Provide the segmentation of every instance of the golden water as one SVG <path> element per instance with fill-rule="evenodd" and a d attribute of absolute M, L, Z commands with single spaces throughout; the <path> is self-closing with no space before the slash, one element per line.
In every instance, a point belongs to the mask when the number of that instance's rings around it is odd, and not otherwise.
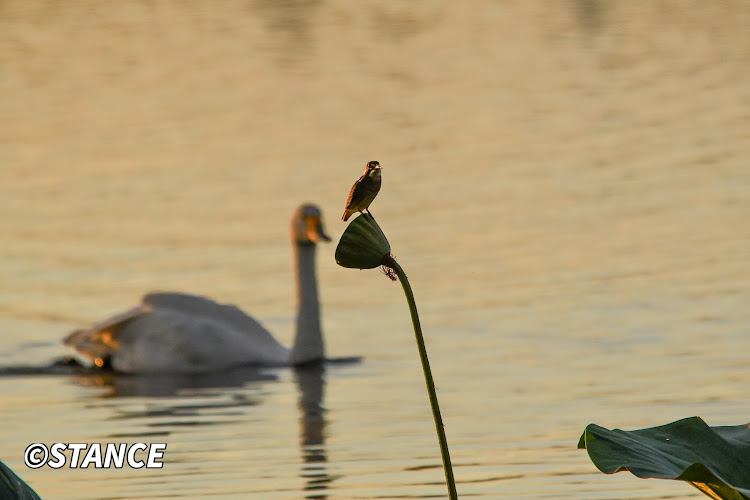
<path fill-rule="evenodd" d="M 198 293 L 242 306 L 288 343 L 292 336 L 294 299 L 288 223 L 295 206 L 307 200 L 320 205 L 335 241 L 346 226 L 339 220 L 350 186 L 372 158 L 383 166 L 383 190 L 371 207 L 414 287 L 438 388 L 460 495 L 476 498 L 701 498 L 686 485 L 600 474 L 575 444 L 587 423 L 635 429 L 698 414 L 715 426 L 749 422 L 747 361 L 750 308 L 750 8 L 746 2 L 524 1 L 354 3 L 341 0 L 120 2 L 11 0 L 0 5 L 0 365 L 42 365 L 68 352 L 58 342 L 66 332 L 135 304 L 142 293 L 156 289 Z M 319 277 L 329 355 L 364 355 L 364 363 L 330 368 L 320 382 L 283 369 L 225 381 L 192 380 L 203 387 L 176 391 L 165 381 L 77 379 L 67 376 L 0 378 L 3 429 L 0 457 L 46 499 L 163 498 L 445 498 L 440 459 L 405 301 L 399 286 L 376 272 L 343 270 L 333 262 L 334 244 L 319 249 Z M 164 470 L 26 469 L 22 452 L 30 442 L 155 442 L 168 441 Z M 302 393 L 314 410 L 298 403 Z"/>

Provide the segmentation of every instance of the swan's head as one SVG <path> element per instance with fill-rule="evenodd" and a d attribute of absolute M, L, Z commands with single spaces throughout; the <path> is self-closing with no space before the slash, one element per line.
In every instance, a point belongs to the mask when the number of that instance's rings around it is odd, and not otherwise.
<path fill-rule="evenodd" d="M 304 204 L 297 209 L 292 220 L 292 237 L 295 242 L 299 244 L 315 244 L 321 241 L 331 241 L 331 239 L 325 232 L 322 220 L 322 215 L 321 211 L 317 206 L 310 204 Z"/>

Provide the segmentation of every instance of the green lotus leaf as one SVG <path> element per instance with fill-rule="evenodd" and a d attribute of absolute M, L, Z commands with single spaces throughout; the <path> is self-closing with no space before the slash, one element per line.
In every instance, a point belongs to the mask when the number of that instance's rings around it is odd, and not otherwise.
<path fill-rule="evenodd" d="M 335 260 L 341 266 L 347 268 L 368 269 L 375 268 L 381 265 L 384 258 L 390 255 L 390 246 L 385 236 L 379 226 L 371 216 L 363 214 L 359 216 L 350 223 L 342 235 L 335 252 Z"/>
<path fill-rule="evenodd" d="M 686 481 L 711 498 L 730 500 L 750 500 L 750 425 L 710 427 L 698 416 L 684 419 L 662 426 L 631 431 L 609 430 L 594 424 L 587 426 L 578 444 L 578 448 L 586 449 L 591 460 L 599 470 L 607 474 L 628 471 L 640 478 L 654 478 Z"/>
<path fill-rule="evenodd" d="M 40 497 L 21 479 L 10 470 L 4 463 L 0 462 L 0 498 L 11 500 L 40 500 Z"/>

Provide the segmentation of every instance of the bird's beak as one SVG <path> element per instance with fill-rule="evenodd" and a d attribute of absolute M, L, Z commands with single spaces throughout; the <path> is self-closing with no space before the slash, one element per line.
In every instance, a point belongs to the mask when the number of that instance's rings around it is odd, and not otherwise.
<path fill-rule="evenodd" d="M 331 241 L 331 239 L 325 232 L 321 218 L 317 216 L 307 217 L 307 231 L 308 237 L 312 242 L 316 243 L 319 241 Z"/>

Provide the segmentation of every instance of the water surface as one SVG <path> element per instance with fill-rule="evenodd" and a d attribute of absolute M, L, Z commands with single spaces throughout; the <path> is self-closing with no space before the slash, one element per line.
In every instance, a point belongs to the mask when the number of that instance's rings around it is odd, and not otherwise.
<path fill-rule="evenodd" d="M 148 290 L 195 292 L 242 306 L 288 344 L 294 325 L 293 271 L 287 225 L 295 207 L 306 200 L 320 205 L 335 241 L 345 226 L 339 220 L 350 185 L 373 158 L 383 164 L 384 186 L 372 208 L 414 287 L 437 384 L 460 495 L 475 498 L 701 498 L 685 484 L 602 476 L 575 444 L 588 422 L 631 430 L 700 414 L 711 426 L 750 422 L 746 400 L 750 278 L 750 7 L 744 2 L 524 2 L 419 2 L 355 5 L 343 1 L 95 2 L 10 1 L 0 3 L 0 312 L 0 365 L 43 365 L 68 352 L 58 342 L 67 332 L 132 305 Z M 158 380 L 128 377 L 22 376 L 0 378 L 4 430 L 0 457 L 46 499 L 201 498 L 445 498 L 443 472 L 406 305 L 400 287 L 374 271 L 345 271 L 333 262 L 334 244 L 319 249 L 319 276 L 328 354 L 365 357 L 363 362 L 303 373 L 286 370 L 241 370 L 222 377 Z M 29 442 L 163 442 L 168 442 L 164 470 L 27 469 L 21 460 Z"/>

